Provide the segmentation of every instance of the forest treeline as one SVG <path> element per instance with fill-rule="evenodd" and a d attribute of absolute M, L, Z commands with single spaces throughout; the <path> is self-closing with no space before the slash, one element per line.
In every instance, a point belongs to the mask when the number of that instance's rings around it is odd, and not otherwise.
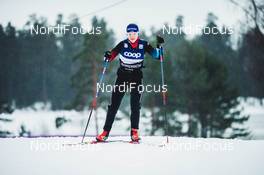
<path fill-rule="evenodd" d="M 264 45 L 263 22 L 252 26 L 243 26 L 245 32 L 241 33 L 238 40 L 234 42 L 229 32 L 220 32 L 225 26 L 217 26 L 217 16 L 209 12 L 205 27 L 218 29 L 220 34 L 200 34 L 191 39 L 187 39 L 187 35 L 183 33 L 170 35 L 154 28 L 150 35 L 146 35 L 143 28 L 140 33 L 140 37 L 149 41 L 155 47 L 155 35 L 162 35 L 165 40 L 164 48 L 165 60 L 164 64 L 165 76 L 165 81 L 168 87 L 168 100 L 167 113 L 169 120 L 169 134 L 208 137 L 232 137 L 247 136 L 249 131 L 240 127 L 236 127 L 235 123 L 242 124 L 247 121 L 249 116 L 241 116 L 240 111 L 237 107 L 239 103 L 238 97 L 254 97 L 260 99 L 264 98 Z M 104 51 L 111 49 L 116 42 L 114 32 L 104 19 L 94 17 L 91 22 L 92 29 L 101 26 L 101 31 L 99 35 L 87 33 L 83 34 L 73 34 L 69 32 L 62 35 L 51 33 L 43 35 L 35 34 L 30 31 L 30 27 L 36 25 L 46 27 L 50 25 L 44 17 L 38 17 L 32 14 L 22 29 L 17 29 L 9 22 L 6 27 L 0 24 L 0 105 L 15 104 L 18 108 L 32 105 L 35 101 L 52 102 L 52 109 L 72 109 L 81 110 L 88 107 L 94 93 L 97 79 L 102 67 Z M 144 93 L 142 106 L 151 112 L 152 135 L 163 128 L 163 111 L 161 98 L 160 94 Z M 145 61 L 144 76 L 144 83 L 151 84 L 160 84 L 160 64 L 147 56 Z M 59 14 L 55 25 L 62 24 L 68 24 L 71 28 L 83 26 L 74 15 L 70 21 L 64 21 L 63 15 Z M 189 114 L 189 128 L 187 133 L 182 133 L 182 125 L 175 111 Z M 109 83 L 114 83 L 114 78 L 118 64 L 118 58 L 110 64 L 105 81 Z M 106 109 L 110 93 L 103 93 L 99 100 Z M 176 16 L 174 26 L 184 27 L 184 16 Z M 129 109 L 122 107 L 123 111 L 128 113 Z M 228 127 L 231 131 L 226 134 Z"/>

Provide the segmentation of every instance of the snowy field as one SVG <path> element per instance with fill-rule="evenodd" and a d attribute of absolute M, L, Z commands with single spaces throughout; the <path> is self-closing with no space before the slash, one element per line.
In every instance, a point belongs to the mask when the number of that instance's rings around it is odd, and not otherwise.
<path fill-rule="evenodd" d="M 15 110 L 12 114 L 0 114 L 0 118 L 6 118 L 12 120 L 12 122 L 0 122 L 0 130 L 6 130 L 11 132 L 13 136 L 18 136 L 21 131 L 21 126 L 24 126 L 25 130 L 30 132 L 32 136 L 51 136 L 64 135 L 71 136 L 82 135 L 89 113 L 88 109 L 80 112 L 73 110 L 57 110 L 55 111 L 51 110 L 49 105 L 44 106 L 42 103 L 36 103 L 28 108 L 19 109 Z M 238 106 L 242 111 L 242 115 L 250 115 L 249 119 L 245 125 L 251 132 L 250 139 L 264 139 L 264 106 L 261 105 L 257 99 L 253 98 L 249 98 L 245 101 L 244 99 L 240 98 L 240 105 Z M 118 111 L 111 133 L 113 135 L 128 135 L 130 127 L 130 120 L 128 116 Z M 140 121 L 140 135 L 149 135 L 151 128 L 150 124 L 151 116 L 150 118 L 151 113 L 147 110 L 143 108 L 141 112 L 145 117 L 141 116 Z M 99 132 L 101 132 L 103 127 L 106 115 L 106 111 L 101 108 L 97 108 L 97 119 Z M 175 112 L 175 116 L 176 114 L 183 122 L 183 128 L 184 132 L 187 132 L 188 126 L 188 115 Z M 95 116 L 93 115 L 86 135 L 95 135 L 96 131 Z M 55 123 L 57 117 L 64 117 L 67 121 L 59 127 L 56 127 L 56 121 Z M 158 133 L 154 133 L 157 135 L 163 135 Z"/>
<path fill-rule="evenodd" d="M 170 137 L 169 143 L 162 147 L 160 147 L 166 139 L 165 137 L 143 137 L 142 144 L 130 144 L 117 141 L 120 140 L 129 140 L 129 137 L 110 137 L 109 140 L 116 140 L 117 142 L 81 145 L 67 145 L 67 144 L 80 142 L 81 137 L 49 137 L 45 138 L 0 138 L 0 150 L 1 160 L 0 167 L 1 175 L 15 175 L 19 174 L 24 175 L 83 175 L 104 174 L 111 175 L 113 174 L 144 175 L 148 174 L 153 175 L 159 174 L 190 175 L 263 175 L 264 171 L 263 161 L 264 149 L 264 141 L 258 140 L 252 140 L 248 141 L 242 140 L 210 139 L 182 138 Z M 86 138 L 86 141 L 91 141 L 93 138 Z"/>

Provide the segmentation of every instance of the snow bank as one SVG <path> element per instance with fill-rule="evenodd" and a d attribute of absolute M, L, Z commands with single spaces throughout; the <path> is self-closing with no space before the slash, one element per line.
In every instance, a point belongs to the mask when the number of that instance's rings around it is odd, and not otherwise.
<path fill-rule="evenodd" d="M 9 131 L 13 133 L 13 135 L 18 136 L 21 130 L 21 125 L 25 126 L 25 129 L 31 133 L 31 136 L 41 136 L 47 135 L 51 136 L 58 135 L 82 135 L 90 111 L 87 110 L 79 112 L 74 110 L 67 111 L 65 110 L 60 110 L 54 111 L 46 109 L 38 109 L 26 108 L 24 109 L 20 109 L 16 110 L 10 115 L 5 114 L 1 114 L 2 117 L 8 118 L 13 121 L 11 122 L 0 123 L 0 129 Z M 120 134 L 124 133 L 124 132 L 129 125 L 129 121 L 127 117 L 122 117 L 122 120 L 118 120 L 114 123 L 119 126 L 113 130 L 113 133 Z M 98 126 L 101 132 L 106 114 L 105 110 L 98 108 L 97 111 L 98 122 Z M 87 134 L 93 135 L 96 134 L 95 119 L 95 112 L 93 112 L 89 127 Z M 68 121 L 60 127 L 56 128 L 56 118 L 63 117 Z M 123 115 L 119 111 L 119 115 Z"/>

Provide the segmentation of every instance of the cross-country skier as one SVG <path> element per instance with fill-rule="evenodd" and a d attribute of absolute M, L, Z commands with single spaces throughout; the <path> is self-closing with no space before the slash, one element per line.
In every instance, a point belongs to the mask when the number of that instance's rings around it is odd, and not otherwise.
<path fill-rule="evenodd" d="M 148 42 L 143 40 L 139 38 L 139 27 L 135 24 L 129 24 L 126 29 L 127 35 L 127 39 L 120 42 L 110 51 L 105 51 L 105 61 L 112 61 L 119 54 L 120 67 L 118 69 L 117 73 L 117 77 L 111 99 L 111 103 L 108 107 L 105 124 L 103 129 L 105 130 L 99 135 L 96 138 L 97 141 L 101 142 L 105 141 L 108 137 L 110 131 L 115 117 L 125 92 L 120 88 L 117 87 L 125 84 L 131 87 L 130 92 L 130 98 L 131 114 L 130 118 L 131 122 L 131 140 L 134 142 L 138 142 L 140 139 L 138 132 L 139 126 L 139 122 L 140 110 L 141 106 L 140 101 L 141 94 L 139 90 L 138 86 L 142 84 L 142 80 L 143 76 L 142 71 L 144 58 L 144 54 L 147 52 L 155 59 L 159 59 L 159 55 L 160 53 L 158 48 L 153 48 Z"/>

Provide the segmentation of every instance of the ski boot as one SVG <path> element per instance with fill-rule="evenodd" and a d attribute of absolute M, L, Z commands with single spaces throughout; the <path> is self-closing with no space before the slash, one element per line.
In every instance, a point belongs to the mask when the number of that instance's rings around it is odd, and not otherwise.
<path fill-rule="evenodd" d="M 132 128 L 131 131 L 131 143 L 139 143 L 139 140 L 142 138 L 140 138 L 138 133 L 138 129 L 136 129 Z"/>
<path fill-rule="evenodd" d="M 96 137 L 96 139 L 98 142 L 102 142 L 106 141 L 109 135 L 109 131 L 105 131 L 105 129 L 101 134 Z"/>

